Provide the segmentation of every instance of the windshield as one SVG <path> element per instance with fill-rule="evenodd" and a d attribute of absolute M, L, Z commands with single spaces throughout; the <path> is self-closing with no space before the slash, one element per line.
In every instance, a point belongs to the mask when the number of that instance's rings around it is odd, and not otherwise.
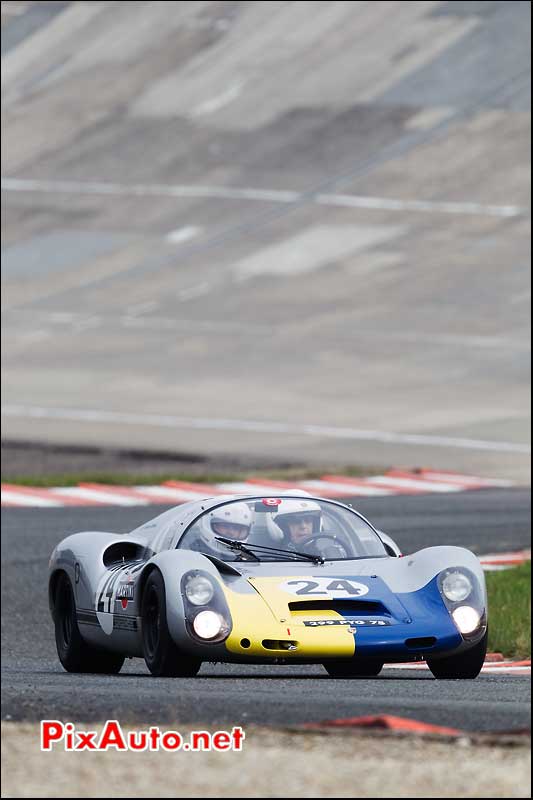
<path fill-rule="evenodd" d="M 338 504 L 312 498 L 282 496 L 278 497 L 264 497 L 228 502 L 204 512 L 185 532 L 177 546 L 181 549 L 190 549 L 214 556 L 227 562 L 247 560 L 258 561 L 335 560 L 376 557 L 383 557 L 387 555 L 384 545 L 372 527 L 354 511 Z"/>

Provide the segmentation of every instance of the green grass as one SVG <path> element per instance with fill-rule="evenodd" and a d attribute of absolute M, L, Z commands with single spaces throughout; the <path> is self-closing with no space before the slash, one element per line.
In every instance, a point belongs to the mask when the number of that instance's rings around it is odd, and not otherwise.
<path fill-rule="evenodd" d="M 4 476 L 1 482 L 37 488 L 58 487 L 72 487 L 84 482 L 99 483 L 118 486 L 157 485 L 169 480 L 178 480 L 197 483 L 214 483 L 240 480 L 239 476 L 232 474 L 212 474 L 208 475 L 170 472 L 136 474 L 111 472 L 89 472 L 85 473 L 74 473 L 37 476 Z"/>
<path fill-rule="evenodd" d="M 490 572 L 486 575 L 488 595 L 489 621 L 489 642 L 488 647 L 490 652 L 502 652 L 507 658 L 523 659 L 530 658 L 531 654 L 531 561 L 521 566 L 496 572 Z"/>
<path fill-rule="evenodd" d="M 90 482 L 121 486 L 148 485 L 157 485 L 169 480 L 176 480 L 197 483 L 206 483 L 210 484 L 243 481 L 251 477 L 278 480 L 292 481 L 317 479 L 326 474 L 340 474 L 363 477 L 374 474 L 381 474 L 389 468 L 361 467 L 325 467 L 307 468 L 293 467 L 275 470 L 251 470 L 236 472 L 183 472 L 173 471 L 142 473 L 109 471 L 96 471 L 17 476 L 9 474 L 2 476 L 2 483 L 7 483 L 37 488 L 77 486 L 80 482 Z"/>

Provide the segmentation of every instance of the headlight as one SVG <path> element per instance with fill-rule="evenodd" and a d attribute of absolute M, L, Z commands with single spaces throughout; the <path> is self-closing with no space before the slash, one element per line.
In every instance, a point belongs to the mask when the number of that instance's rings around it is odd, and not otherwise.
<path fill-rule="evenodd" d="M 461 634 L 468 634 L 474 632 L 479 625 L 481 617 L 479 613 L 473 608 L 469 606 L 460 606 L 452 612 L 453 618 Z"/>
<path fill-rule="evenodd" d="M 469 578 L 464 573 L 458 572 L 452 572 L 446 576 L 442 582 L 442 590 L 446 598 L 453 602 L 462 602 L 472 593 L 472 584 Z"/>
<path fill-rule="evenodd" d="M 210 602 L 214 594 L 214 588 L 212 582 L 206 577 L 201 575 L 197 575 L 189 578 L 185 586 L 185 594 L 190 603 L 196 606 L 206 605 Z"/>
<path fill-rule="evenodd" d="M 193 622 L 193 627 L 195 632 L 200 638 L 208 640 L 214 638 L 219 635 L 224 625 L 224 622 L 220 616 L 220 615 L 213 611 L 205 610 L 196 615 Z"/>
<path fill-rule="evenodd" d="M 223 588 L 213 576 L 201 569 L 193 569 L 183 575 L 181 581 L 181 592 L 184 608 L 186 629 L 190 636 L 196 640 L 201 639 L 204 644 L 215 644 L 224 641 L 228 636 L 232 627 L 232 620 L 225 596 Z"/>

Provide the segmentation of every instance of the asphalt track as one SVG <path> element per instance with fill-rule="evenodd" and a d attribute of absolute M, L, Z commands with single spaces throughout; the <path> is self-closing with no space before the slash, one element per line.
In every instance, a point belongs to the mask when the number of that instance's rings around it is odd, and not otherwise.
<path fill-rule="evenodd" d="M 29 720 L 52 718 L 86 721 L 116 718 L 123 722 L 199 724 L 259 724 L 282 725 L 369 714 L 392 714 L 471 731 L 502 731 L 523 729 L 530 726 L 530 681 L 523 677 L 487 674 L 474 681 L 435 681 L 430 673 L 386 671 L 377 679 L 352 681 L 329 678 L 321 666 L 249 666 L 205 664 L 196 679 L 151 679 L 142 660 L 130 660 L 119 676 L 69 675 L 62 670 L 55 652 L 53 629 L 47 606 L 47 562 L 54 544 L 70 532 L 86 529 L 127 531 L 164 509 L 156 506 L 139 508 L 2 509 L 2 719 Z M 377 525 L 395 537 L 406 553 L 432 543 L 464 544 L 479 554 L 525 548 L 530 543 L 530 489 L 472 491 L 445 498 L 433 495 L 357 500 L 357 507 Z"/>

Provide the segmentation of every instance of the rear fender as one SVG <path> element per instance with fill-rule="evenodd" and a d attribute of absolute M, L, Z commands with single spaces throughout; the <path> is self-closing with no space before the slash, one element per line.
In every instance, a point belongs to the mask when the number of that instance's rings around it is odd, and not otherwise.
<path fill-rule="evenodd" d="M 85 531 L 64 538 L 54 549 L 49 562 L 49 599 L 53 592 L 57 578 L 56 573 L 62 570 L 69 576 L 74 591 L 77 608 L 94 608 L 96 590 L 102 577 L 107 571 L 112 561 L 126 560 L 130 560 L 141 555 L 145 547 L 145 542 L 127 535 L 98 531 Z"/>

